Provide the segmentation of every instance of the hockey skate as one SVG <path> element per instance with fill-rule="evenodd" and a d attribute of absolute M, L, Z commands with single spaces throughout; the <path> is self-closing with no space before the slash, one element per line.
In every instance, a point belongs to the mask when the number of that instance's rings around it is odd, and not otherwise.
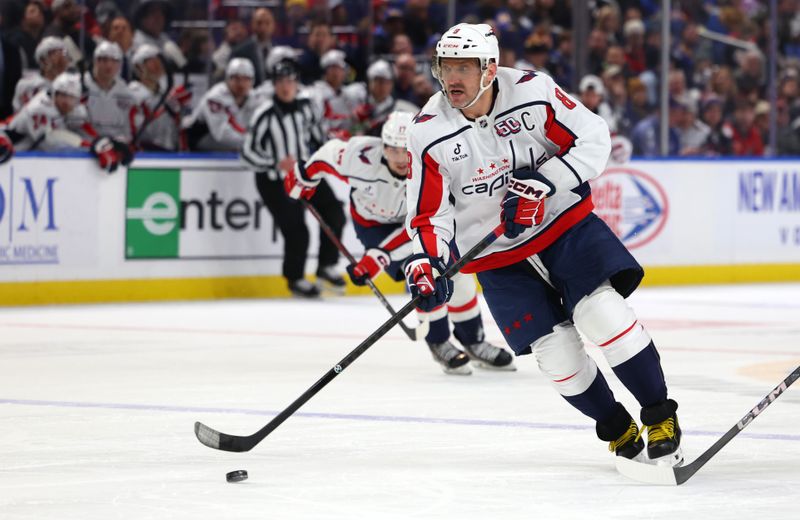
<path fill-rule="evenodd" d="M 480 341 L 470 345 L 464 344 L 464 349 L 471 360 L 480 368 L 493 370 L 516 371 L 516 368 L 513 361 L 513 356 L 508 352 L 485 341 Z"/>
<path fill-rule="evenodd" d="M 320 297 L 320 290 L 313 284 L 305 279 L 302 278 L 297 280 L 288 281 L 288 287 L 293 296 L 303 298 L 309 298 L 311 299 Z"/>
<path fill-rule="evenodd" d="M 442 343 L 435 343 L 427 342 L 433 357 L 441 366 L 444 372 L 448 374 L 459 375 L 470 375 L 472 372 L 469 366 L 469 357 L 463 352 L 457 348 L 449 341 Z"/>
<path fill-rule="evenodd" d="M 641 414 L 643 425 L 643 432 L 646 428 L 648 437 L 647 452 L 650 463 L 658 465 L 679 466 L 683 464 L 684 458 L 680 445 L 681 433 L 676 412 L 678 405 L 674 400 L 669 399 L 662 403 L 642 409 Z"/>
<path fill-rule="evenodd" d="M 634 460 L 641 460 L 644 447 L 644 443 L 641 437 L 641 432 L 636 422 L 631 418 L 630 424 L 627 430 L 617 439 L 609 442 L 609 450 L 619 456 Z"/>
<path fill-rule="evenodd" d="M 329 290 L 340 295 L 345 295 L 346 283 L 344 278 L 335 271 L 335 266 L 321 266 L 317 272 L 317 288 L 320 290 Z"/>
<path fill-rule="evenodd" d="M 640 462 L 644 462 L 644 442 L 641 438 L 641 432 L 636 422 L 622 405 L 618 403 L 618 409 L 614 416 L 606 422 L 602 423 L 598 422 L 596 428 L 597 434 L 600 439 L 609 442 L 608 449 L 617 456 L 626 458 Z"/>

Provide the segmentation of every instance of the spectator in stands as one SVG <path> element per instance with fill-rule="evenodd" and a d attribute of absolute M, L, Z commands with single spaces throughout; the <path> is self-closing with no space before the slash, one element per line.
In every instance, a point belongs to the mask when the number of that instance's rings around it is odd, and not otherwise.
<path fill-rule="evenodd" d="M 180 33 L 178 39 L 178 45 L 181 51 L 187 60 L 187 64 L 183 69 L 183 73 L 206 74 L 210 74 L 211 57 L 213 50 L 213 41 L 208 30 L 203 28 L 185 28 Z"/>
<path fill-rule="evenodd" d="M 413 55 L 414 49 L 410 39 L 407 35 L 403 34 L 398 34 L 393 37 L 390 53 L 395 56 L 399 56 L 405 54 Z"/>
<path fill-rule="evenodd" d="M 434 33 L 436 28 L 431 19 L 429 11 L 431 6 L 430 0 L 408 0 L 405 2 L 404 23 L 406 33 L 410 38 L 415 51 L 421 51 L 425 46 L 430 36 Z"/>
<path fill-rule="evenodd" d="M 611 67 L 617 67 L 626 79 L 635 75 L 629 68 L 624 49 L 622 46 L 614 44 L 608 47 L 604 63 L 604 71 Z"/>
<path fill-rule="evenodd" d="M 550 59 L 552 76 L 557 84 L 565 86 L 572 86 L 574 73 L 573 62 L 573 51 L 572 32 L 564 29 L 558 37 L 557 47 L 550 53 Z"/>
<path fill-rule="evenodd" d="M 609 105 L 604 99 L 606 94 L 602 80 L 598 77 L 594 75 L 587 75 L 582 78 L 579 87 L 579 94 L 581 102 L 591 111 L 603 118 L 609 126 L 609 130 L 613 133 L 617 133 L 617 122 Z"/>
<path fill-rule="evenodd" d="M 87 71 L 82 78 L 86 89 L 86 97 L 85 104 L 87 108 L 90 122 L 99 135 L 109 137 L 117 141 L 130 143 L 136 132 L 134 125 L 134 118 L 136 107 L 135 99 L 126 82 L 119 77 L 122 63 L 122 50 L 117 44 L 107 41 L 102 41 L 96 48 L 93 58 L 91 73 Z"/>
<path fill-rule="evenodd" d="M 224 29 L 223 40 L 219 46 L 214 51 L 211 58 L 213 63 L 212 82 L 215 83 L 223 79 L 226 66 L 232 55 L 233 50 L 246 41 L 248 37 L 248 30 L 244 22 L 237 18 L 232 18 L 227 21 Z"/>
<path fill-rule="evenodd" d="M 190 150 L 209 151 L 224 151 L 239 152 L 244 141 L 247 125 L 252 115 L 262 100 L 261 96 L 253 92 L 254 68 L 249 60 L 242 58 L 232 58 L 227 67 L 225 81 L 214 85 L 200 100 L 190 116 L 185 119 L 182 125 L 186 132 L 186 138 Z"/>
<path fill-rule="evenodd" d="M 37 68 L 37 63 L 35 57 L 35 50 L 42 37 L 45 25 L 46 16 L 44 4 L 39 0 L 30 0 L 25 7 L 23 17 L 19 25 L 12 28 L 8 28 L 7 35 L 8 39 L 15 45 L 19 46 L 23 53 L 25 60 L 23 64 L 23 69 L 33 69 Z"/>
<path fill-rule="evenodd" d="M 704 155 L 715 156 L 721 156 L 730 155 L 732 150 L 732 133 L 729 127 L 724 124 L 723 113 L 723 103 L 721 99 L 712 95 L 702 101 L 701 106 L 701 119 L 709 128 L 709 133 L 702 151 Z"/>
<path fill-rule="evenodd" d="M 417 101 L 417 105 L 421 107 L 425 105 L 429 99 L 434 93 L 434 86 L 425 74 L 418 74 L 414 77 L 413 84 L 414 97 Z"/>
<path fill-rule="evenodd" d="M 549 70 L 549 55 L 552 44 L 550 36 L 542 33 L 534 32 L 530 36 L 525 43 L 524 61 L 518 64 L 518 68 L 533 70 L 542 72 L 549 75 L 551 74 Z"/>
<path fill-rule="evenodd" d="M 54 0 L 51 4 L 51 11 L 53 15 L 53 19 L 42 35 L 68 39 L 64 43 L 68 45 L 67 52 L 73 62 L 79 62 L 94 54 L 95 45 L 88 30 L 83 32 L 83 38 L 81 38 L 82 32 L 80 27 L 81 15 L 81 7 L 76 0 Z"/>
<path fill-rule="evenodd" d="M 631 141 L 633 145 L 633 155 L 639 157 L 657 157 L 661 156 L 660 138 L 660 129 L 659 110 L 656 109 L 654 113 L 641 121 L 634 127 L 631 137 Z M 675 156 L 679 155 L 680 147 L 680 138 L 676 128 L 678 119 L 682 116 L 682 108 L 672 97 L 669 102 L 668 123 L 668 140 L 666 154 L 668 156 Z"/>
<path fill-rule="evenodd" d="M 697 113 L 697 104 L 689 96 L 685 96 L 676 100 L 682 107 L 681 114 L 678 118 L 676 126 L 680 141 L 680 148 L 679 155 L 684 156 L 693 156 L 702 155 L 705 151 L 708 138 L 711 132 L 710 127 L 696 117 Z"/>
<path fill-rule="evenodd" d="M 373 42 L 374 54 L 379 56 L 390 54 L 392 50 L 394 39 L 397 35 L 405 35 L 405 22 L 402 11 L 396 8 L 390 8 L 384 11 L 385 15 L 385 19 L 376 18 L 376 22 L 373 30 Z M 376 12 L 376 17 L 379 16 L 380 12 Z"/>
<path fill-rule="evenodd" d="M 611 117 L 616 123 L 616 133 L 628 134 L 632 128 L 632 124 L 627 118 L 628 96 L 627 83 L 621 67 L 617 65 L 609 65 L 605 70 L 602 77 L 605 94 L 604 98 L 610 109 Z"/>
<path fill-rule="evenodd" d="M 336 41 L 333 35 L 331 27 L 329 23 L 323 20 L 318 20 L 311 23 L 307 44 L 299 58 L 300 78 L 301 82 L 305 84 L 310 84 L 322 77 L 322 69 L 320 65 L 321 56 L 331 49 L 335 48 Z"/>
<path fill-rule="evenodd" d="M 403 54 L 398 56 L 394 64 L 395 78 L 393 96 L 397 99 L 402 99 L 410 102 L 416 105 L 420 106 L 419 101 L 415 96 L 413 89 L 413 81 L 417 73 L 417 64 L 415 58 L 410 54 Z"/>
<path fill-rule="evenodd" d="M 15 87 L 19 82 L 22 72 L 22 60 L 19 47 L 10 40 L 7 36 L 4 27 L 4 13 L 0 10 L 0 121 L 11 115 L 15 110 L 13 106 L 13 101 L 15 93 Z"/>
<path fill-rule="evenodd" d="M 628 100 L 624 120 L 627 121 L 628 132 L 632 131 L 633 129 L 640 121 L 649 116 L 652 111 L 652 106 L 649 101 L 647 89 L 641 79 L 635 77 L 627 80 Z"/>
<path fill-rule="evenodd" d="M 257 8 L 253 13 L 250 23 L 251 36 L 237 46 L 233 47 L 231 58 L 246 58 L 253 64 L 255 73 L 255 86 L 261 85 L 267 78 L 266 60 L 273 48 L 273 37 L 276 25 L 273 13 L 268 7 Z"/>
<path fill-rule="evenodd" d="M 597 29 L 593 29 L 588 36 L 587 44 L 588 48 L 587 65 L 587 70 L 592 74 L 598 75 L 602 73 L 603 66 L 609 44 L 609 35 L 601 30 Z"/>
<path fill-rule="evenodd" d="M 128 19 L 122 15 L 118 15 L 111 20 L 107 26 L 107 32 L 105 36 L 108 41 L 115 43 L 119 46 L 123 53 L 120 75 L 123 79 L 129 80 L 132 76 L 132 66 L 131 61 L 133 54 L 133 29 Z"/>
<path fill-rule="evenodd" d="M 51 36 L 47 36 L 40 42 L 35 51 L 35 59 L 39 66 L 39 72 L 20 79 L 16 84 L 13 99 L 13 109 L 16 113 L 39 91 L 49 88 L 53 80 L 67 69 L 69 64 L 66 47 L 63 39 Z"/>
<path fill-rule="evenodd" d="M 742 53 L 739 59 L 739 67 L 734 75 L 737 89 L 740 94 L 748 97 L 752 95 L 751 99 L 758 99 L 763 97 L 765 93 L 766 78 L 764 58 L 761 52 L 755 48 Z"/>
<path fill-rule="evenodd" d="M 637 75 L 641 73 L 648 67 L 645 46 L 645 26 L 641 19 L 628 19 L 623 26 L 623 32 L 625 44 L 624 51 L 628 74 L 631 75 Z"/>
<path fill-rule="evenodd" d="M 187 64 L 187 59 L 175 42 L 165 32 L 168 27 L 173 15 L 172 4 L 167 0 L 138 0 L 134 6 L 131 17 L 135 30 L 133 42 L 134 49 L 146 43 L 156 46 L 174 68 L 182 71 Z"/>
<path fill-rule="evenodd" d="M 760 134 L 754 123 L 755 117 L 754 105 L 749 99 L 740 99 L 736 104 L 732 119 L 727 125 L 731 132 L 732 136 L 732 154 L 735 156 L 764 156 L 764 145 Z"/>
<path fill-rule="evenodd" d="M 736 86 L 733 79 L 733 75 L 730 68 L 726 66 L 717 66 L 712 68 L 711 83 L 711 92 L 720 99 L 723 105 L 723 113 L 731 113 L 735 106 L 737 95 Z"/>

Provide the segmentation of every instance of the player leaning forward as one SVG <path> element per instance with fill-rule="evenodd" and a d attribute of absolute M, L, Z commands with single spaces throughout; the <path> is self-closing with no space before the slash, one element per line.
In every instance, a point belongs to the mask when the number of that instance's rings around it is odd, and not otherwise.
<path fill-rule="evenodd" d="M 497 66 L 499 51 L 496 38 L 488 25 L 459 24 L 447 31 L 438 43 L 432 69 L 444 90 L 434 95 L 419 113 L 407 136 L 412 171 L 408 189 L 408 218 L 415 253 L 405 272 L 419 293 L 438 302 L 448 299 L 448 285 L 437 278 L 451 238 L 463 253 L 481 240 L 501 218 L 506 232 L 463 271 L 476 272 L 490 309 L 510 345 L 518 355 L 534 352 L 541 370 L 570 404 L 596 421 L 597 434 L 618 456 L 637 458 L 644 447 L 636 421 L 614 397 L 602 373 L 586 353 L 577 329 L 600 348 L 616 375 L 642 406 L 640 417 L 648 433 L 647 456 L 673 465 L 682 462 L 676 401 L 669 399 L 658 353 L 651 339 L 624 299 L 634 291 L 643 276 L 643 270 L 616 237 L 594 213 L 588 181 L 600 174 L 609 157 L 610 141 L 607 123 L 563 92 L 547 75 Z"/>
<path fill-rule="evenodd" d="M 350 186 L 351 215 L 356 233 L 366 250 L 362 260 L 347 269 L 355 285 L 364 285 L 383 271 L 396 280 L 404 280 L 402 265 L 411 254 L 411 240 L 405 228 L 407 166 L 406 133 L 412 122 L 412 113 L 396 111 L 390 114 L 382 129 L 382 137 L 363 136 L 344 141 L 333 138 L 313 154 L 305 164 L 298 164 L 286 177 L 285 184 L 289 196 L 308 198 L 324 176 L 335 176 L 346 180 Z M 431 327 L 425 338 L 433 356 L 447 374 L 471 374 L 469 360 L 482 368 L 505 370 L 515 370 L 512 357 L 508 352 L 485 341 L 475 282 L 471 277 L 457 273 L 453 278 L 454 293 L 450 301 L 417 309 L 421 319 L 428 319 Z M 455 338 L 464 346 L 466 354 L 450 343 L 450 321 L 452 320 Z"/>

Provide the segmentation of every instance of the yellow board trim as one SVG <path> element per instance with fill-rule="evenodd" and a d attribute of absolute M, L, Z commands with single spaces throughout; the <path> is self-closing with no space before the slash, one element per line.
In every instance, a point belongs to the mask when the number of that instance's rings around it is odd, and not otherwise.
<path fill-rule="evenodd" d="M 160 301 L 179 300 L 207 300 L 227 298 L 277 298 L 291 296 L 281 275 L 265 276 L 155 279 L 18 282 L 0 282 L 0 306 Z M 650 286 L 705 284 L 800 282 L 800 264 L 752 264 L 748 265 L 717 265 L 666 267 L 647 267 L 643 285 Z M 376 279 L 376 284 L 384 294 L 400 294 L 404 292 L 403 284 L 383 275 Z M 367 287 L 358 287 L 348 282 L 347 295 L 369 295 L 372 291 Z"/>
<path fill-rule="evenodd" d="M 800 264 L 742 264 L 740 265 L 712 265 L 668 267 L 645 267 L 645 277 L 642 284 L 648 286 L 671 285 L 692 285 L 715 284 L 750 283 L 800 282 Z"/>
<path fill-rule="evenodd" d="M 28 282 L 0 283 L 0 306 L 11 306 L 53 304 L 71 304 L 184 300 L 209 300 L 227 298 L 277 298 L 290 296 L 285 279 L 280 275 L 267 276 L 159 279 L 102 280 Z M 376 285 L 385 294 L 398 294 L 404 291 L 404 285 L 384 275 L 376 279 Z M 360 295 L 373 294 L 368 287 L 359 287 L 348 283 L 346 295 Z"/>

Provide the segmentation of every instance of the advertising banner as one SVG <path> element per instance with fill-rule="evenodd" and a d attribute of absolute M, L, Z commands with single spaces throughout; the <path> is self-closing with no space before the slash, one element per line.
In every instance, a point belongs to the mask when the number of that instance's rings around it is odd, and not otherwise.
<path fill-rule="evenodd" d="M 23 161 L 12 161 L 0 167 L 0 277 L 7 280 L 25 272 L 24 266 L 51 266 L 54 271 L 59 267 L 90 266 L 96 264 L 97 230 L 97 199 L 96 180 L 86 181 L 92 176 L 97 176 L 97 168 L 88 169 L 88 163 L 77 160 L 67 160 L 68 167 L 47 159 L 34 159 Z M 12 274 L 9 266 L 16 266 Z"/>
<path fill-rule="evenodd" d="M 130 168 L 128 172 L 125 223 L 125 259 L 199 259 L 282 258 L 282 242 L 274 227 L 272 219 L 256 191 L 251 173 L 184 167 L 178 168 Z"/>

